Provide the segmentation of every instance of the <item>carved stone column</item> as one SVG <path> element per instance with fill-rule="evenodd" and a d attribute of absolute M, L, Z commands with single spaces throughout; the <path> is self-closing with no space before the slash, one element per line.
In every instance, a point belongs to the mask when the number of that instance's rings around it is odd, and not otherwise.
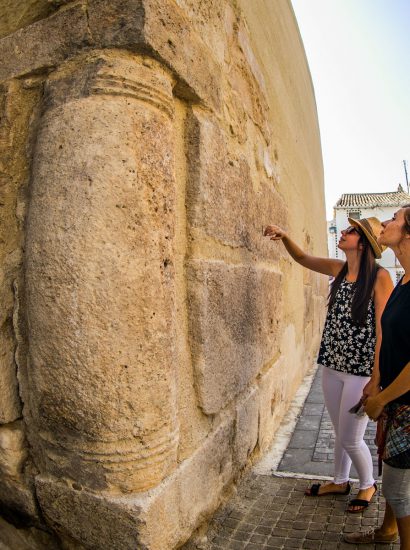
<path fill-rule="evenodd" d="M 172 254 L 174 219 L 173 111 L 172 76 L 157 61 L 127 52 L 89 53 L 63 65 L 50 77 L 46 85 L 43 114 L 35 151 L 26 247 L 27 310 L 29 331 L 28 387 L 30 398 L 26 411 L 35 457 L 42 472 L 71 480 L 74 487 L 126 492 L 144 490 L 157 484 L 175 467 L 177 438 L 174 364 L 174 275 Z"/>

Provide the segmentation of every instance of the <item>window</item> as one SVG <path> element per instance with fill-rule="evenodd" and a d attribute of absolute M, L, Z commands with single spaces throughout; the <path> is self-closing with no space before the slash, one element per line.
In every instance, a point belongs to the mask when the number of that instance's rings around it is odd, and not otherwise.
<path fill-rule="evenodd" d="M 359 210 L 350 210 L 352 211 L 348 211 L 347 216 L 348 214 L 348 217 L 355 219 L 355 220 L 360 219 L 361 213 L 361 211 Z"/>

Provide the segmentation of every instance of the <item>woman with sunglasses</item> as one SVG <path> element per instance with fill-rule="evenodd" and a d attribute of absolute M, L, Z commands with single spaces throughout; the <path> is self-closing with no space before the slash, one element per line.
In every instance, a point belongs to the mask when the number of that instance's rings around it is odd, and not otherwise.
<path fill-rule="evenodd" d="M 357 513 L 366 509 L 377 489 L 373 475 L 373 465 L 370 451 L 363 439 L 368 421 L 367 415 L 359 416 L 348 411 L 362 398 L 363 392 L 367 395 L 374 395 L 377 390 L 371 378 L 373 368 L 378 369 L 378 353 L 381 341 L 380 318 L 393 286 L 391 279 L 387 271 L 377 265 L 375 259 L 381 257 L 382 249 L 376 241 L 381 229 L 380 221 L 375 218 L 356 220 L 349 218 L 351 226 L 341 232 L 338 248 L 345 253 L 346 261 L 307 255 L 279 226 L 273 225 L 266 227 L 264 234 L 274 240 L 281 240 L 291 257 L 302 266 L 334 278 L 330 289 L 327 315 L 318 358 L 318 364 L 324 366 L 322 382 L 325 401 L 335 432 L 335 452 L 334 479 L 332 483 L 312 485 L 305 494 L 309 496 L 320 496 L 332 494 L 350 494 L 349 475 L 352 461 L 359 476 L 360 484 L 357 498 L 349 502 L 348 512 Z"/>
<path fill-rule="evenodd" d="M 345 536 L 345 541 L 354 544 L 393 543 L 400 536 L 400 550 L 410 550 L 410 321 L 410 204 L 404 206 L 395 213 L 392 219 L 382 223 L 383 228 L 379 237 L 379 243 L 392 249 L 397 259 L 404 269 L 404 275 L 395 288 L 388 301 L 381 320 L 383 338 L 380 351 L 379 370 L 373 374 L 374 383 L 378 388 L 378 394 L 366 398 L 365 410 L 371 419 L 378 419 L 378 434 L 379 452 L 383 462 L 383 493 L 387 501 L 384 519 L 380 528 L 360 533 L 352 533 Z"/>

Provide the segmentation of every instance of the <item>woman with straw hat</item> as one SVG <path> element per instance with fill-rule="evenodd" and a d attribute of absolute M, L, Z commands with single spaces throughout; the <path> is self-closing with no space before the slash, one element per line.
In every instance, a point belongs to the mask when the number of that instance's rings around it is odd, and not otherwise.
<path fill-rule="evenodd" d="M 358 220 L 349 218 L 350 226 L 341 232 L 338 248 L 345 253 L 346 261 L 308 255 L 292 240 L 284 230 L 275 225 L 268 226 L 263 233 L 272 240 L 281 240 L 291 257 L 301 265 L 307 268 L 334 278 L 330 289 L 327 315 L 317 363 L 323 366 L 323 389 L 325 401 L 335 432 L 335 461 L 333 482 L 322 485 L 314 484 L 304 493 L 309 496 L 320 496 L 332 494 L 350 494 L 349 474 L 352 461 L 359 476 L 360 484 L 357 498 L 349 502 L 348 512 L 357 513 L 366 509 L 377 489 L 373 475 L 373 466 L 370 451 L 363 439 L 368 420 L 367 416 L 353 414 L 349 412 L 364 394 L 373 395 L 377 391 L 370 377 L 374 368 L 378 370 L 378 351 L 380 347 L 380 318 L 393 286 L 388 272 L 376 264 L 375 259 L 381 257 L 382 249 L 377 240 L 382 226 L 376 217 Z"/>

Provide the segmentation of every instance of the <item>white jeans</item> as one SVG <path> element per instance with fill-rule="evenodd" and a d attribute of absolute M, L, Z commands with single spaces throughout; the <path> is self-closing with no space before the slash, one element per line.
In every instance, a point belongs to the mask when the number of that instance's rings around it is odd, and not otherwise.
<path fill-rule="evenodd" d="M 359 476 L 360 489 L 370 488 L 374 483 L 372 458 L 370 451 L 363 439 L 368 421 L 367 415 L 360 417 L 355 414 L 349 413 L 349 409 L 355 405 L 361 397 L 363 389 L 370 378 L 340 372 L 323 366 L 322 384 L 325 402 L 328 411 L 335 431 L 335 458 L 334 483 L 340 484 L 348 481 L 351 465 L 353 463 Z"/>

